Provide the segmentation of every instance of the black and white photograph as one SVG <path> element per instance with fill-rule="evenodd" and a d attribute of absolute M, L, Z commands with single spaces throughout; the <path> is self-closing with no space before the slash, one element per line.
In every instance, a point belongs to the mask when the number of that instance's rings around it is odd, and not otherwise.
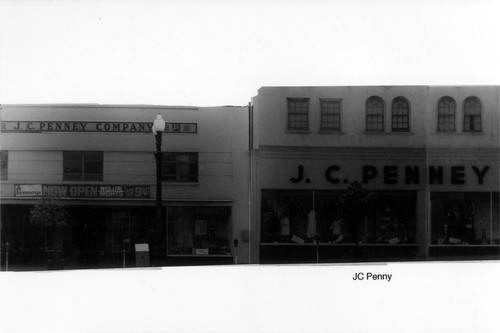
<path fill-rule="evenodd" d="M 500 7 L 499 1 L 285 0 L 230 1 L 172 0 L 118 1 L 0 0 L 0 332 L 495 332 L 499 329 L 500 259 Z"/>

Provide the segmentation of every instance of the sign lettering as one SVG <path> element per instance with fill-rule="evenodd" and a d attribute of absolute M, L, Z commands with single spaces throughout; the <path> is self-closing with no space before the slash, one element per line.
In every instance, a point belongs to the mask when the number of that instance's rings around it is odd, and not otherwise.
<path fill-rule="evenodd" d="M 390 185 L 398 185 L 402 176 L 405 184 L 409 185 L 413 184 L 417 185 L 420 184 L 420 170 L 419 166 L 409 166 L 399 167 L 396 165 L 387 165 L 382 168 L 381 176 L 379 176 L 379 170 L 376 166 L 370 165 L 363 165 L 361 168 L 361 176 L 363 184 L 367 184 L 382 176 L 383 184 Z M 464 166 L 451 166 L 446 172 L 442 166 L 428 166 L 428 180 L 429 184 L 436 184 L 443 185 L 445 176 L 449 178 L 449 183 L 453 185 L 464 185 L 466 182 L 466 172 L 467 168 Z M 330 184 L 349 183 L 348 179 L 341 179 L 341 167 L 337 165 L 329 165 L 324 172 L 324 177 Z M 479 166 L 470 166 L 478 185 L 484 184 L 485 178 L 491 166 L 477 167 Z M 304 181 L 305 170 L 303 165 L 299 165 L 297 169 L 296 177 L 290 177 L 291 182 L 297 184 Z M 305 182 L 309 183 L 311 179 L 306 177 Z"/>
<path fill-rule="evenodd" d="M 150 186 L 108 185 L 58 185 L 38 184 L 24 185 L 15 185 L 15 190 L 14 195 L 17 197 L 40 197 L 65 198 L 97 198 L 110 199 L 121 198 L 125 199 L 134 198 L 150 198 Z"/>
<path fill-rule="evenodd" d="M 152 122 L 80 122 L 70 121 L 66 122 L 58 121 L 36 121 L 31 122 L 27 121 L 6 121 L 1 123 L 1 130 L 5 133 L 43 133 L 66 132 L 83 132 L 128 133 L 152 133 Z M 197 133 L 197 123 L 173 123 L 171 122 L 166 124 L 164 133 Z"/>

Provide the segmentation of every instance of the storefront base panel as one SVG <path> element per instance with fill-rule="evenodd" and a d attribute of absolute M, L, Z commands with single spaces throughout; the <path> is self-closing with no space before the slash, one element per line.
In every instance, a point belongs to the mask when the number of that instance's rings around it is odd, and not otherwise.
<path fill-rule="evenodd" d="M 288 264 L 311 263 L 338 263 L 361 262 L 386 262 L 409 261 L 418 260 L 418 245 L 390 246 L 366 245 L 345 244 L 347 245 L 312 245 L 276 244 L 261 244 L 260 249 L 260 264 Z"/>
<path fill-rule="evenodd" d="M 60 253 L 51 253 L 47 252 L 41 254 L 33 260 L 23 260 L 23 256 L 17 253 L 9 254 L 8 271 L 32 271 L 55 270 L 91 269 L 114 268 L 128 268 L 141 267 L 141 264 L 136 262 L 136 254 L 132 252 L 125 253 L 125 261 L 123 254 L 118 252 L 107 256 L 103 253 L 82 253 L 76 252 L 65 256 Z M 150 266 L 162 267 L 160 266 L 191 266 L 214 265 L 231 265 L 235 262 L 232 256 L 206 256 L 202 257 L 192 256 L 168 256 Z M 6 263 L 6 254 L 2 252 L 2 260 L 1 271 L 7 270 Z"/>
<path fill-rule="evenodd" d="M 168 256 L 164 261 L 164 266 L 191 266 L 214 265 L 230 265 L 234 263 L 233 257 L 229 256 L 215 256 L 211 257 L 209 256 L 205 257 L 189 256 Z"/>
<path fill-rule="evenodd" d="M 431 246 L 429 249 L 429 259 L 438 261 L 439 260 L 500 260 L 500 246 Z"/>

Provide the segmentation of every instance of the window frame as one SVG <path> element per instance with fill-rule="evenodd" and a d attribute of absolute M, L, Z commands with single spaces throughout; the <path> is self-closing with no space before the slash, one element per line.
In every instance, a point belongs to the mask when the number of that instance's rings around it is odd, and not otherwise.
<path fill-rule="evenodd" d="M 9 155 L 7 150 L 1 150 L 0 153 L 0 180 L 4 181 L 8 180 L 8 155 Z"/>
<path fill-rule="evenodd" d="M 449 96 L 443 96 L 438 100 L 437 107 L 437 131 L 445 133 L 456 132 L 456 113 L 457 105 L 456 100 Z M 448 113 L 448 114 L 442 112 L 447 111 L 441 105 L 446 101 L 452 102 L 453 106 L 453 114 Z M 452 125 L 452 129 L 446 129 L 445 125 Z M 451 117 L 452 121 L 446 121 L 444 120 Z M 449 111 L 449 107 L 445 108 Z"/>
<path fill-rule="evenodd" d="M 478 97 L 474 96 L 469 96 L 464 100 L 463 105 L 463 132 L 472 133 L 478 133 L 482 132 L 482 105 L 481 101 Z M 473 101 L 477 102 L 478 108 L 471 111 L 475 112 L 474 111 L 478 110 L 478 114 L 468 114 L 467 105 L 468 101 Z M 466 121 L 467 117 L 471 117 L 469 121 L 467 122 L 469 126 L 466 126 Z M 474 126 L 478 123 L 479 129 Z M 477 123 L 476 117 L 480 119 Z M 472 129 L 471 127 L 472 124 Z"/>
<path fill-rule="evenodd" d="M 375 133 L 384 133 L 385 131 L 385 103 L 383 99 L 381 97 L 377 96 L 371 96 L 366 100 L 365 105 L 365 130 L 366 132 Z M 370 109 L 368 104 L 373 101 L 377 101 L 381 102 L 381 114 L 375 114 L 377 113 L 369 114 Z M 375 122 L 369 122 L 368 119 L 369 116 L 371 116 L 379 118 L 381 117 L 381 123 L 379 121 Z M 369 128 L 368 124 L 381 124 L 382 128 L 380 129 L 373 129 Z"/>
<path fill-rule="evenodd" d="M 310 98 L 287 98 L 287 132 L 310 132 L 309 115 L 309 106 Z M 304 123 L 303 119 L 297 121 L 292 119 L 292 116 L 303 116 L 303 114 L 299 112 L 291 113 L 291 103 L 298 103 L 300 102 L 306 103 L 305 104 L 305 127 L 291 127 L 292 120 L 294 123 Z"/>
<path fill-rule="evenodd" d="M 342 99 L 334 98 L 319 98 L 320 110 L 320 125 L 319 132 L 342 132 Z M 324 111 L 328 111 L 328 109 L 323 107 L 325 103 L 333 103 L 338 104 L 338 115 L 336 109 L 333 110 L 334 113 L 324 113 Z M 337 124 L 337 121 L 324 121 L 324 117 L 328 117 L 329 116 L 334 117 L 332 118 L 338 117 L 338 126 L 328 127 L 324 127 L 324 124 Z"/>
<path fill-rule="evenodd" d="M 103 181 L 104 171 L 104 153 L 101 151 L 63 151 L 63 181 L 80 181 L 84 182 Z M 80 162 L 81 172 L 67 172 L 66 169 L 70 167 L 66 164 L 72 163 L 76 163 Z M 100 169 L 100 173 L 96 173 L 86 172 L 89 167 L 88 163 L 100 163 L 98 169 Z M 66 157 L 68 154 L 80 154 L 80 159 L 73 159 Z M 86 154 L 98 154 L 98 159 L 93 159 L 85 158 Z M 70 176 L 76 176 L 79 175 L 79 179 Z"/>
<path fill-rule="evenodd" d="M 410 132 L 411 127 L 411 123 L 410 119 L 411 115 L 411 106 L 409 100 L 401 96 L 397 96 L 399 97 L 394 98 L 391 103 L 391 131 L 401 133 Z M 407 109 L 407 114 L 397 114 L 395 113 L 395 109 L 399 109 L 400 108 L 395 106 L 396 103 L 402 103 L 400 102 L 405 102 Z M 407 119 L 406 121 L 402 120 L 401 122 L 396 122 L 394 119 L 398 117 L 406 117 Z M 395 127 L 395 124 L 399 124 L 400 123 L 407 126 L 403 127 Z"/>
<path fill-rule="evenodd" d="M 161 178 L 162 182 L 175 183 L 199 183 L 199 152 L 163 152 L 161 170 Z M 168 177 L 172 177 L 173 173 L 167 173 L 165 172 L 168 167 L 167 163 L 169 163 L 168 155 L 172 155 L 175 159 L 174 163 L 175 173 L 175 179 L 170 178 Z M 178 166 L 187 165 L 188 171 L 187 179 L 183 179 L 186 175 L 181 174 L 180 167 Z M 183 162 L 179 160 L 181 156 L 188 156 L 188 162 Z M 194 175 L 191 168 L 193 168 L 197 171 Z M 195 162 L 191 161 L 191 157 L 195 157 Z"/>

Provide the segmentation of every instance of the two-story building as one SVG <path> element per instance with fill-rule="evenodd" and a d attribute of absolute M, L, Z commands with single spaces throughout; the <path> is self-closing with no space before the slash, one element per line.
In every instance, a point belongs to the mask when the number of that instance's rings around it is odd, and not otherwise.
<path fill-rule="evenodd" d="M 251 147 L 252 173 L 252 239 L 256 240 L 252 253 L 253 261 L 263 263 L 425 260 L 499 258 L 500 241 L 499 164 L 499 90 L 498 86 L 367 86 L 345 87 L 262 87 L 252 101 Z M 345 192 L 353 182 L 361 186 L 356 193 L 365 191 L 366 195 L 357 198 L 366 201 L 370 204 L 359 206 L 361 219 L 346 218 Z"/>
<path fill-rule="evenodd" d="M 5 266 L 6 251 L 9 250 L 10 268 L 42 268 L 52 257 L 64 260 L 64 268 L 135 266 L 135 244 L 142 244 L 139 250 L 151 253 L 151 265 L 224 264 L 249 262 L 249 243 L 246 235 L 249 229 L 248 192 L 249 185 L 248 107 L 187 107 L 100 105 L 1 105 L 1 223 L 2 265 Z M 152 133 L 152 124 L 159 113 L 166 122 L 162 146 L 163 157 L 161 169 L 163 222 L 155 225 L 156 185 L 155 137 Z M 44 199 L 44 206 L 61 205 L 67 208 L 67 222 L 60 227 L 34 225 L 29 215 L 40 199 Z M 153 240 L 159 233 L 161 241 L 155 244 Z M 235 238 L 239 241 L 235 250 Z"/>

